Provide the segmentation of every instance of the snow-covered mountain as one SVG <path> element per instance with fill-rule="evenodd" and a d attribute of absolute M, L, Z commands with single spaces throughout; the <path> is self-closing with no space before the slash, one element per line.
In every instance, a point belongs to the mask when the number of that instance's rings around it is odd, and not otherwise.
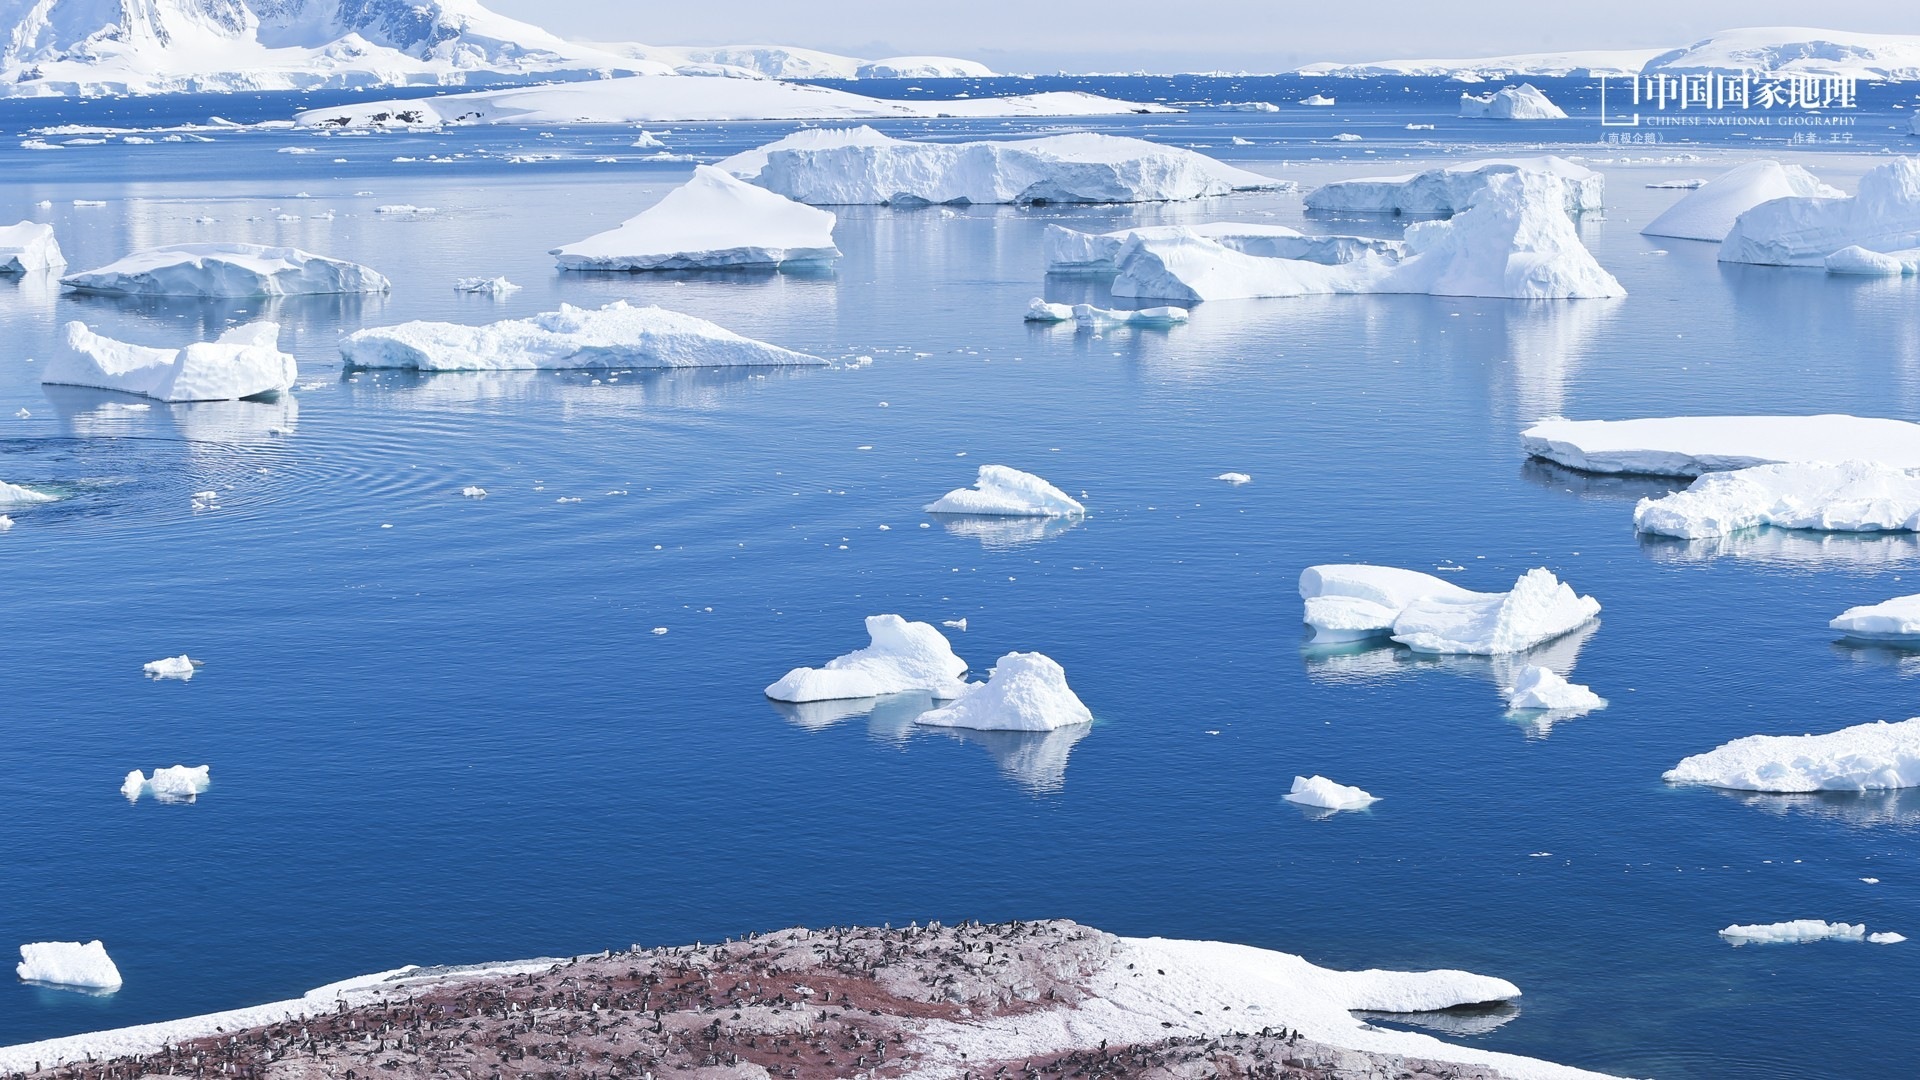
<path fill-rule="evenodd" d="M 868 61 L 811 51 L 770 46 L 676 48 L 568 42 L 534 25 L 499 15 L 476 0 L 0 0 L 0 96 L 91 95 L 409 85 L 455 85 L 672 73 L 794 78 L 922 77 L 992 74 L 971 62 L 931 56 Z"/>
<path fill-rule="evenodd" d="M 1418 75 L 1452 77 L 1466 82 L 1522 76 L 1576 76 L 1646 73 L 1754 72 L 1844 77 L 1880 81 L 1920 80 L 1920 36 L 1876 34 L 1800 27 L 1755 27 L 1724 31 L 1683 47 L 1542 53 L 1469 59 L 1387 60 L 1364 63 L 1319 63 L 1300 68 L 1299 73 L 1332 77 L 1372 77 Z"/>

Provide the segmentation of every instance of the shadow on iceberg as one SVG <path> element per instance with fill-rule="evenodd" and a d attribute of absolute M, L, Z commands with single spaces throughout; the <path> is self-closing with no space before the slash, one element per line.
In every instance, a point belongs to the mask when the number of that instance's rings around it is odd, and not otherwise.
<path fill-rule="evenodd" d="M 286 330 L 316 332 L 331 338 L 341 326 L 359 325 L 371 310 L 377 312 L 384 306 L 385 294 L 320 294 L 273 297 L 215 298 L 148 296 L 121 296 L 71 292 L 60 295 L 61 302 L 96 313 L 113 312 L 149 319 L 165 326 L 170 336 L 178 337 L 183 326 L 192 326 L 202 340 L 212 340 L 238 325 L 264 320 L 276 321 Z M 91 324 L 97 319 L 89 313 L 80 317 Z"/>
<path fill-rule="evenodd" d="M 1606 474 L 1585 472 L 1539 458 L 1528 458 L 1521 467 L 1520 476 L 1526 482 L 1540 487 L 1571 494 L 1578 498 L 1617 503 L 1636 503 L 1643 498 L 1660 498 L 1685 489 L 1691 481 L 1680 478 L 1667 478 L 1629 474 Z"/>
<path fill-rule="evenodd" d="M 1714 789 L 1717 794 L 1738 800 L 1748 807 L 1781 816 L 1802 813 L 1847 825 L 1862 827 L 1920 825 L 1920 789 L 1909 788 L 1863 792 L 1844 792 L 1828 791 L 1808 793 L 1776 794 Z"/>
<path fill-rule="evenodd" d="M 1081 524 L 1085 520 L 1082 516 L 1044 517 L 1016 517 L 961 515 L 937 513 L 931 515 L 950 535 L 978 541 L 986 550 L 1011 549 L 1055 538 Z"/>
<path fill-rule="evenodd" d="M 1725 535 L 1690 540 L 1639 533 L 1640 548 L 1652 561 L 1668 563 L 1695 563 L 1731 558 L 1787 566 L 1811 566 L 1900 567 L 1920 564 L 1920 533 L 1829 533 L 1762 526 Z"/>
<path fill-rule="evenodd" d="M 1359 1010 L 1352 1012 L 1353 1016 L 1368 1023 L 1393 1029 L 1423 1031 L 1449 1037 L 1472 1037 L 1489 1034 L 1521 1016 L 1521 1007 L 1510 1002 L 1494 1002 L 1433 1011 L 1404 1013 L 1387 1013 Z"/>
<path fill-rule="evenodd" d="M 233 444 L 253 442 L 291 434 L 298 422 L 298 401 L 289 393 L 270 400 L 214 401 L 170 404 L 133 394 L 86 387 L 43 385 L 41 390 L 56 412 L 63 434 L 81 439 L 108 438 L 178 439 L 183 441 Z"/>
<path fill-rule="evenodd" d="M 960 728 L 919 726 L 915 720 L 938 705 L 927 693 L 915 692 L 873 698 L 795 703 L 768 701 L 788 722 L 811 731 L 823 730 L 848 721 L 864 720 L 868 737 L 903 749 L 916 736 L 942 735 L 984 748 L 1007 777 L 1034 794 L 1046 794 L 1063 790 L 1068 758 L 1074 746 L 1091 732 L 1093 725 L 1077 724 L 1042 732 L 988 731 Z"/>
<path fill-rule="evenodd" d="M 1836 639 L 1831 646 L 1833 652 L 1842 658 L 1857 663 L 1895 668 L 1897 674 L 1903 677 L 1920 676 L 1920 638 L 1864 638 L 1843 636 Z"/>

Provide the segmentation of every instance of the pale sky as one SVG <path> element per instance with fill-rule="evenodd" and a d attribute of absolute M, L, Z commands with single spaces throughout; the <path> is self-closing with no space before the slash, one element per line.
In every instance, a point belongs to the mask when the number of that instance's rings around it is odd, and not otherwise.
<path fill-rule="evenodd" d="M 630 0 L 487 0 L 490 8 L 575 39 L 637 41 L 652 44 L 794 44 L 868 58 L 909 54 L 936 54 L 976 59 L 1002 71 L 1111 70 L 1282 70 L 1318 60 L 1469 57 L 1558 49 L 1680 46 L 1729 27 L 1814 24 L 1865 32 L 1920 34 L 1920 5 L 1908 0 L 1854 0 L 1831 8 L 1798 0 L 1615 0 L 1601 5 L 1505 0 L 1408 0 L 1290 3 L 1273 0 L 1189 0 L 1183 3 L 1144 3 L 1132 0 L 972 0 L 961 3 L 903 3 L 898 0 L 719 0 L 715 2 L 637 3 Z"/>

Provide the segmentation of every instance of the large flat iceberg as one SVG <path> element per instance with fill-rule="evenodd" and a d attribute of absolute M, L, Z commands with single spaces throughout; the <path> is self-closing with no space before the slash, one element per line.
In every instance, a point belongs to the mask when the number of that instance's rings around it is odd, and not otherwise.
<path fill-rule="evenodd" d="M 918 716 L 917 724 L 997 731 L 1048 731 L 1063 727 L 1093 722 L 1092 714 L 1068 685 L 1061 665 L 1043 654 L 1012 652 L 1000 658 L 985 685 L 978 685 L 948 706 Z"/>
<path fill-rule="evenodd" d="M 22 221 L 15 225 L 0 227 L 0 274 L 17 274 L 45 270 L 65 265 L 66 261 L 55 236 L 52 225 Z"/>
<path fill-rule="evenodd" d="M 1920 639 L 1920 593 L 1894 598 L 1880 603 L 1850 608 L 1830 621 L 1829 627 L 1853 638 L 1870 640 L 1879 639 L 1899 640 L 1904 639 Z"/>
<path fill-rule="evenodd" d="M 617 228 L 553 250 L 560 268 L 570 270 L 634 271 L 718 268 L 768 268 L 829 262 L 841 254 L 832 241 L 835 215 L 746 183 L 715 167 L 700 165 L 690 181 Z"/>
<path fill-rule="evenodd" d="M 1462 118 L 1476 118 L 1510 120 L 1543 120 L 1566 119 L 1568 115 L 1541 91 L 1528 82 L 1516 87 L 1512 86 L 1484 95 L 1461 94 L 1459 114 Z"/>
<path fill-rule="evenodd" d="M 924 508 L 928 513 L 1008 517 L 1077 517 L 1085 513 L 1085 506 L 1039 476 L 1001 465 L 984 465 L 979 468 L 974 486 L 954 490 Z"/>
<path fill-rule="evenodd" d="M 1853 246 L 1884 252 L 1920 247 L 1920 158 L 1899 158 L 1876 167 L 1862 176 L 1855 196 L 1835 198 L 1801 195 L 1774 199 L 1741 213 L 1723 239 L 1719 261 L 1788 266 L 1821 266 L 1828 255 Z"/>
<path fill-rule="evenodd" d="M 391 288 L 387 279 L 369 268 L 292 248 L 233 243 L 195 243 L 165 246 L 134 253 L 104 267 L 63 277 L 62 283 L 75 291 L 108 295 L 239 298 L 318 294 L 379 293 Z"/>
<path fill-rule="evenodd" d="M 1124 203 L 1184 200 L 1249 191 L 1290 189 L 1292 183 L 1235 168 L 1195 152 L 1136 139 L 1087 132 L 1020 140 L 939 143 L 898 140 L 871 132 L 855 140 L 825 145 L 814 139 L 786 140 L 721 163 L 720 167 L 789 198 L 815 205 L 868 204 L 912 205 L 951 204 Z"/>
<path fill-rule="evenodd" d="M 1884 790 L 1920 786 L 1920 717 L 1895 723 L 1879 722 L 1863 724 L 1820 735 L 1775 736 L 1757 735 L 1734 740 L 1706 753 L 1688 757 L 1663 775 L 1669 783 L 1705 785 L 1723 789 L 1783 793 Z"/>
<path fill-rule="evenodd" d="M 1726 237 L 1740 215 L 1755 207 L 1779 198 L 1796 197 L 1815 199 L 1844 198 L 1844 192 L 1820 182 L 1803 167 L 1766 159 L 1741 164 L 1683 196 L 1640 231 L 1645 235 L 1719 242 Z"/>
<path fill-rule="evenodd" d="M 1587 472 L 1687 477 L 1772 463 L 1800 461 L 1868 460 L 1903 468 L 1920 468 L 1920 424 L 1899 420 L 1829 414 L 1805 416 L 1707 416 L 1650 418 L 1614 421 L 1544 420 L 1521 432 L 1522 447 L 1529 455 Z"/>
<path fill-rule="evenodd" d="M 45 366 L 40 378 L 43 384 L 93 387 L 124 392 L 168 402 L 233 400 L 270 395 L 290 389 L 298 379 L 295 358 L 278 350 L 279 324 L 266 322 L 233 328 L 212 342 L 194 343 L 178 349 L 155 348 L 116 341 L 93 332 L 82 322 L 74 321 L 65 326 L 64 347 Z"/>
<path fill-rule="evenodd" d="M 968 664 L 954 653 L 949 642 L 937 628 L 925 622 L 910 622 L 897 615 L 885 614 L 867 617 L 865 625 L 870 638 L 869 646 L 835 658 L 818 668 L 798 667 L 765 689 L 766 696 L 777 701 L 797 703 L 864 698 L 923 690 L 937 699 L 955 699 L 969 691 L 964 679 Z"/>
<path fill-rule="evenodd" d="M 637 307 L 618 301 L 596 310 L 564 306 L 558 311 L 478 327 L 436 322 L 417 322 L 360 331 L 341 341 L 341 354 L 351 368 L 456 371 L 547 369 L 572 370 L 617 367 L 671 368 L 746 366 L 820 366 L 826 360 L 743 337 L 706 320 L 653 306 Z"/>
<path fill-rule="evenodd" d="M 51 942 L 20 945 L 21 961 L 15 969 L 19 978 L 26 981 L 64 987 L 109 991 L 119 989 L 123 978 L 100 940 L 83 944 L 75 942 Z"/>
<path fill-rule="evenodd" d="M 1643 498 L 1636 506 L 1633 523 L 1638 532 L 1689 539 L 1704 539 L 1762 526 L 1831 532 L 1920 532 L 1920 474 L 1878 463 L 1857 461 L 1840 463 L 1802 462 L 1766 465 L 1704 475 L 1686 489 L 1658 498 Z"/>
<path fill-rule="evenodd" d="M 1554 155 L 1536 157 L 1485 159 L 1410 174 L 1334 181 L 1307 194 L 1304 205 L 1313 210 L 1395 214 L 1448 215 L 1465 209 L 1494 176 L 1509 173 L 1540 173 L 1563 181 L 1567 213 L 1580 213 L 1604 208 L 1604 178 L 1600 173 Z"/>
<path fill-rule="evenodd" d="M 1416 652 L 1463 655 L 1502 655 L 1522 652 L 1579 628 L 1597 616 L 1601 605 L 1591 597 L 1582 597 L 1543 567 L 1526 572 L 1508 593 L 1476 593 L 1429 575 L 1402 569 L 1361 564 L 1327 564 L 1304 569 L 1298 587 L 1305 603 L 1304 621 L 1315 630 L 1315 642 L 1342 642 L 1386 635 Z"/>

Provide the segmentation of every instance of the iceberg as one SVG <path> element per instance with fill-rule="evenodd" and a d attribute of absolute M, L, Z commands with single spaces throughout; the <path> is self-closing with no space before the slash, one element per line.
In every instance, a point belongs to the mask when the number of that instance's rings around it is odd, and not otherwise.
<path fill-rule="evenodd" d="M 1091 330 L 1125 326 L 1156 328 L 1165 328 L 1189 322 L 1190 314 L 1184 307 L 1159 306 L 1135 310 L 1104 309 L 1088 304 L 1079 304 L 1070 308 L 1078 329 Z"/>
<path fill-rule="evenodd" d="M 1046 302 L 1043 298 L 1035 298 L 1030 301 L 1023 320 L 1032 323 L 1054 324 L 1073 321 L 1074 317 L 1074 308 L 1070 305 Z"/>
<path fill-rule="evenodd" d="M 1363 564 L 1327 564 L 1307 567 L 1300 576 L 1299 591 L 1305 603 L 1304 621 L 1313 628 L 1315 644 L 1349 642 L 1389 635 L 1400 613 L 1415 602 L 1434 598 L 1462 600 L 1480 595 L 1432 575 L 1404 569 Z"/>
<path fill-rule="evenodd" d="M 1510 173 L 1536 173 L 1555 177 L 1563 183 L 1567 211 L 1570 215 L 1604 208 L 1604 177 L 1599 173 L 1554 155 L 1540 157 L 1484 159 L 1412 174 L 1334 181 L 1307 194 L 1304 205 L 1310 210 L 1391 214 L 1448 215 L 1465 209 L 1494 176 Z"/>
<path fill-rule="evenodd" d="M 1477 96 L 1469 93 L 1461 94 L 1459 115 L 1463 118 L 1478 118 L 1508 120 L 1543 120 L 1566 119 L 1567 114 L 1541 91 L 1528 82 L 1516 87 L 1510 86 L 1489 94 Z"/>
<path fill-rule="evenodd" d="M 1298 104 L 1311 107 L 1326 107 L 1335 105 L 1337 100 L 1333 97 L 1317 93 L 1299 100 Z"/>
<path fill-rule="evenodd" d="M 0 508 L 10 508 L 56 501 L 58 497 L 29 488 L 0 481 Z"/>
<path fill-rule="evenodd" d="M 1862 941 L 1867 936 L 1864 924 L 1831 923 L 1819 920 L 1797 920 L 1767 924 L 1730 925 L 1718 933 L 1735 945 L 1762 943 L 1806 943 L 1825 940 L 1839 940 Z"/>
<path fill-rule="evenodd" d="M 189 767 L 175 766 L 168 768 L 157 768 L 149 778 L 138 770 L 131 771 L 126 777 L 120 790 L 129 802 L 137 802 L 142 795 L 150 795 L 159 801 L 172 803 L 193 802 L 210 787 L 210 766 Z"/>
<path fill-rule="evenodd" d="M 1890 160 L 1862 175 L 1855 196 L 1845 197 L 1792 196 L 1774 199 L 1741 213 L 1723 239 L 1719 257 L 1722 262 L 1793 266 L 1821 266 L 1828 255 L 1851 246 L 1884 252 L 1920 247 L 1920 157 Z"/>
<path fill-rule="evenodd" d="M 142 671 L 149 676 L 158 679 L 176 679 L 182 681 L 191 680 L 200 664 L 184 654 L 177 657 L 168 657 L 145 664 Z"/>
<path fill-rule="evenodd" d="M 1877 932 L 1868 935 L 1866 940 L 1870 943 L 1877 944 L 1893 944 L 1907 941 L 1906 936 L 1895 932 Z"/>
<path fill-rule="evenodd" d="M 1252 478 L 1249 474 L 1234 472 L 1230 472 L 1217 475 L 1214 479 L 1236 486 L 1243 485 L 1251 482 Z"/>
<path fill-rule="evenodd" d="M 1872 461 L 1901 468 L 1920 468 L 1920 424 L 1899 420 L 1827 414 L 1807 416 L 1709 416 L 1649 418 L 1615 421 L 1544 420 L 1521 432 L 1522 447 L 1529 455 L 1585 472 L 1687 477 L 1780 462 L 1852 460 Z"/>
<path fill-rule="evenodd" d="M 1658 498 L 1642 498 L 1634 510 L 1634 524 L 1637 532 L 1688 539 L 1705 539 L 1761 526 L 1830 532 L 1920 532 L 1920 474 L 1874 462 L 1855 461 L 1842 463 L 1800 462 L 1767 465 L 1703 475 L 1686 489 Z"/>
<path fill-rule="evenodd" d="M 56 238 L 52 226 L 23 220 L 16 225 L 0 227 L 0 274 L 22 274 L 64 266 L 66 262 Z"/>
<path fill-rule="evenodd" d="M 1285 226 L 1257 223 L 1209 222 L 1186 226 L 1153 226 L 1093 234 L 1051 224 L 1044 229 L 1043 240 L 1047 273 L 1107 275 L 1119 273 L 1121 258 L 1130 240 L 1136 237 L 1165 241 L 1187 235 L 1198 235 L 1230 250 L 1249 255 L 1335 265 L 1357 261 L 1371 254 L 1398 258 L 1406 248 L 1400 241 L 1341 235 L 1306 235 Z"/>
<path fill-rule="evenodd" d="M 952 651 L 950 643 L 938 629 L 925 622 L 910 622 L 897 615 L 885 614 L 866 618 L 870 645 L 827 662 L 820 668 L 798 667 L 765 689 L 766 696 L 776 701 L 798 703 L 876 697 L 923 690 L 939 700 L 961 697 L 969 689 L 964 680 L 968 665 Z"/>
<path fill-rule="evenodd" d="M 1559 713 L 1583 713 L 1606 707 L 1607 702 L 1588 687 L 1571 683 L 1553 670 L 1542 666 L 1528 666 L 1520 674 L 1510 692 L 1508 704 L 1510 711 L 1549 711 Z"/>
<path fill-rule="evenodd" d="M 1126 137 L 1079 133 L 1020 140 L 941 143 L 906 141 L 870 132 L 836 145 L 805 141 L 778 143 L 721 163 L 719 167 L 787 198 L 814 205 L 880 204 L 902 206 L 976 204 L 1123 203 L 1188 200 L 1247 191 L 1290 190 L 1292 183 L 1231 167 L 1193 151 Z M 763 157 L 763 167 L 747 171 Z"/>
<path fill-rule="evenodd" d="M 55 942 L 24 944 L 20 946 L 21 960 L 16 969 L 19 979 L 54 986 L 106 991 L 117 990 L 122 984 L 122 976 L 100 940 L 84 944 L 73 942 Z"/>
<path fill-rule="evenodd" d="M 985 684 L 975 686 L 962 697 L 943 708 L 928 712 L 916 718 L 916 724 L 996 731 L 1048 731 L 1067 726 L 1092 723 L 1092 714 L 1072 691 L 1059 664 L 1043 654 L 1011 652 L 999 659 Z"/>
<path fill-rule="evenodd" d="M 1858 606 L 1848 609 L 1830 621 L 1829 627 L 1851 638 L 1870 640 L 1883 639 L 1920 639 L 1920 594 L 1894 598 L 1877 604 Z"/>
<path fill-rule="evenodd" d="M 1740 215 L 1764 203 L 1781 198 L 1844 199 L 1845 193 L 1819 181 L 1803 167 L 1766 159 L 1742 164 L 1687 193 L 1640 231 L 1645 235 L 1719 242 L 1726 237 Z"/>
<path fill-rule="evenodd" d="M 1829 274 L 1865 276 L 1912 276 L 1920 273 L 1920 248 L 1911 248 L 1885 252 L 1879 252 L 1855 245 L 1843 248 L 1826 256 L 1822 263 Z"/>
<path fill-rule="evenodd" d="M 984 465 L 979 467 L 974 487 L 954 490 L 924 508 L 928 513 L 981 516 L 1058 518 L 1083 516 L 1086 511 L 1083 505 L 1040 477 L 1002 465 Z"/>
<path fill-rule="evenodd" d="M 1384 635 L 1416 652 L 1457 655 L 1502 655 L 1521 652 L 1575 630 L 1597 616 L 1601 605 L 1591 597 L 1582 597 L 1542 567 L 1521 575 L 1509 593 L 1478 593 L 1420 572 L 1361 564 L 1327 564 L 1304 569 L 1298 587 L 1305 604 L 1304 621 L 1315 630 L 1314 643 L 1351 642 Z"/>
<path fill-rule="evenodd" d="M 320 294 L 380 293 L 390 290 L 389 280 L 365 266 L 319 256 L 295 248 L 233 243 L 198 243 L 165 246 L 131 254 L 107 266 L 62 278 L 62 284 L 78 292 L 120 296 L 156 296 L 238 298 Z"/>
<path fill-rule="evenodd" d="M 427 371 L 568 370 L 641 367 L 658 368 L 774 366 L 821 366 L 827 361 L 738 335 L 706 320 L 653 306 L 636 307 L 619 300 L 595 311 L 563 305 L 559 311 L 477 327 L 425 321 L 359 331 L 343 340 L 339 349 L 348 366 L 357 369 L 410 369 Z"/>
<path fill-rule="evenodd" d="M 455 292 L 489 295 L 497 299 L 522 289 L 519 285 L 513 283 L 503 276 L 490 278 L 474 277 L 457 279 L 454 285 Z"/>
<path fill-rule="evenodd" d="M 65 326 L 64 349 L 44 366 L 42 384 L 92 387 L 129 393 L 170 403 L 245 399 L 281 393 L 297 382 L 296 359 L 278 349 L 280 325 L 268 321 L 234 328 L 212 342 L 196 343 L 177 349 L 156 348 L 120 342 L 94 333 L 82 322 L 73 321 Z"/>
<path fill-rule="evenodd" d="M 1663 775 L 1668 783 L 1695 784 L 1733 790 L 1784 793 L 1827 791 L 1872 791 L 1920 786 L 1920 717 L 1895 723 L 1872 722 L 1818 735 L 1778 736 L 1758 735 L 1737 739 L 1705 753 L 1688 757 Z"/>
<path fill-rule="evenodd" d="M 832 241 L 835 215 L 746 183 L 715 167 L 700 165 L 689 182 L 617 228 L 551 251 L 563 270 L 631 271 L 718 268 L 769 268 L 830 262 L 841 254 Z"/>
<path fill-rule="evenodd" d="M 1337 811 L 1362 809 L 1378 799 L 1358 787 L 1341 785 L 1318 775 L 1310 778 L 1295 776 L 1289 793 L 1283 797 L 1287 801 L 1301 805 Z"/>

